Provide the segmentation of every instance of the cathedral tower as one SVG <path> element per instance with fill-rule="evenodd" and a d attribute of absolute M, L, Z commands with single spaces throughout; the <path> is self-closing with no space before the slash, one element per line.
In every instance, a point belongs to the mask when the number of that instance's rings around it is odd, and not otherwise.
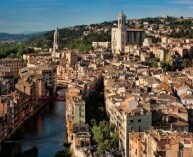
<path fill-rule="evenodd" d="M 118 28 L 124 30 L 126 30 L 126 17 L 124 13 L 122 11 L 121 13 L 118 17 Z"/>
<path fill-rule="evenodd" d="M 123 53 L 125 52 L 126 40 L 126 17 L 122 11 L 118 18 L 118 48 L 120 52 L 121 54 L 121 52 Z"/>
<path fill-rule="evenodd" d="M 57 52 L 59 49 L 59 34 L 58 29 L 57 27 L 54 33 L 54 37 L 53 46 L 53 53 Z"/>

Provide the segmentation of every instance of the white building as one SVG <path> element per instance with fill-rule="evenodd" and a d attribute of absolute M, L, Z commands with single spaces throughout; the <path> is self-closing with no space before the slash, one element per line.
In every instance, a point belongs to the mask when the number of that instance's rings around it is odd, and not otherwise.
<path fill-rule="evenodd" d="M 145 37 L 145 32 L 143 30 L 139 29 L 127 29 L 126 24 L 126 17 L 123 12 L 118 16 L 118 28 L 112 28 L 111 41 L 111 45 L 112 53 L 120 54 L 125 52 L 125 47 L 128 45 L 134 45 L 143 44 L 143 41 Z"/>
<path fill-rule="evenodd" d="M 123 13 L 123 12 L 119 15 L 118 20 L 118 28 L 112 28 L 111 40 L 113 41 L 111 41 L 112 51 L 113 53 L 117 53 L 119 54 L 120 52 L 124 52 L 124 49 L 126 45 L 126 17 Z"/>
<path fill-rule="evenodd" d="M 54 37 L 53 46 L 53 53 L 57 52 L 59 49 L 59 34 L 58 29 L 57 27 L 54 33 Z"/>
<path fill-rule="evenodd" d="M 106 42 L 92 42 L 92 46 L 94 49 L 101 48 L 108 49 L 109 47 L 109 42 L 108 41 Z"/>
<path fill-rule="evenodd" d="M 51 55 L 53 58 L 57 58 L 58 59 L 62 57 L 62 53 L 60 52 L 59 51 L 59 31 L 57 27 L 54 33 L 53 46 L 53 50 Z"/>

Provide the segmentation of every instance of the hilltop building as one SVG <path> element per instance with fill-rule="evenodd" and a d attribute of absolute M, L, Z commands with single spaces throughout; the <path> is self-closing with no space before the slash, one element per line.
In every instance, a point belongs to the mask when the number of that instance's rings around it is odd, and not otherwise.
<path fill-rule="evenodd" d="M 54 33 L 54 37 L 53 46 L 53 53 L 57 52 L 59 49 L 59 32 L 57 27 Z"/>
<path fill-rule="evenodd" d="M 126 22 L 126 17 L 124 13 L 122 12 L 118 17 L 118 28 L 112 28 L 111 41 L 111 45 L 112 53 L 118 54 L 123 53 L 125 53 L 125 47 L 129 45 L 141 45 L 143 42 L 145 37 L 145 33 L 144 30 L 138 29 L 127 29 Z"/>
<path fill-rule="evenodd" d="M 53 46 L 52 57 L 55 58 L 61 58 L 61 53 L 59 51 L 59 31 L 57 27 L 54 33 Z"/>

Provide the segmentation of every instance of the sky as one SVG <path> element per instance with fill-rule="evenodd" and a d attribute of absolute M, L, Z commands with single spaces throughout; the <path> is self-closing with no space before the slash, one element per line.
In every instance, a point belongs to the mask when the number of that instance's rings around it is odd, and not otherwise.
<path fill-rule="evenodd" d="M 116 20 L 119 13 L 122 11 L 124 12 L 128 19 L 136 18 L 149 17 L 164 16 L 168 15 L 173 16 L 178 16 L 193 17 L 193 0 L 0 0 L 0 32 L 11 33 L 18 33 L 35 32 L 51 30 L 55 29 L 57 27 L 62 28 L 76 25 L 98 23 L 106 21 Z"/>

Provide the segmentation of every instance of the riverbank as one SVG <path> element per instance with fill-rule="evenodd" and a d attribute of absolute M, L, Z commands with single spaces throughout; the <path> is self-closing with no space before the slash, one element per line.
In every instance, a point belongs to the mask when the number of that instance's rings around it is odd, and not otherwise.
<path fill-rule="evenodd" d="M 23 118 L 25 119 L 23 119 L 18 123 L 14 126 L 11 126 L 14 128 L 10 131 L 12 132 L 3 132 L 3 135 L 5 135 L 1 141 L 0 142 L 0 146 L 3 143 L 13 135 L 18 129 L 22 127 L 22 125 L 24 125 L 28 120 L 34 116 L 46 106 L 46 104 L 50 103 L 50 102 L 54 101 L 55 97 L 54 95 L 53 97 L 49 97 L 40 99 L 38 104 L 37 104 L 35 109 L 28 115 Z"/>
<path fill-rule="evenodd" d="M 13 136 L 4 143 L 2 148 L 3 152 L 2 157 L 17 157 L 15 156 L 21 157 L 17 154 L 22 154 L 27 151 L 35 147 L 38 149 L 38 157 L 54 157 L 55 154 L 60 151 L 64 150 L 64 144 L 66 137 L 66 127 L 64 121 L 65 106 L 65 102 L 63 101 L 58 101 L 54 99 L 55 100 L 53 100 L 47 104 L 38 112 L 19 128 L 13 135 Z M 60 93 L 63 94 L 65 93 Z"/>

